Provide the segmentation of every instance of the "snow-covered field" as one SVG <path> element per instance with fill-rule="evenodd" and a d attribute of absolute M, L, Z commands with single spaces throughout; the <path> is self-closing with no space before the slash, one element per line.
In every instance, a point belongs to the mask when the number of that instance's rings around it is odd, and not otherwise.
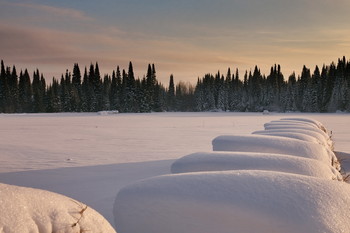
<path fill-rule="evenodd" d="M 259 113 L 223 113 L 162 113 L 140 114 L 115 114 L 111 115 L 94 113 L 46 114 L 38 114 L 0 115 L 0 130 L 2 136 L 0 142 L 0 183 L 4 183 L 23 186 L 38 188 L 60 193 L 85 203 L 99 212 L 114 226 L 113 207 L 115 198 L 119 190 L 142 179 L 170 173 L 170 167 L 175 160 L 191 153 L 212 151 L 212 140 L 221 135 L 249 135 L 253 132 L 263 130 L 265 123 L 287 117 L 294 117 L 311 118 L 322 122 L 332 133 L 336 151 L 350 153 L 350 114 L 281 114 L 273 113 L 266 115 Z M 259 178 L 260 175 L 253 172 L 243 175 L 253 183 L 270 177 Z M 312 181 L 312 188 L 324 184 Z M 297 177 L 295 182 L 306 182 L 304 178 Z M 271 127 L 275 134 L 281 134 L 276 127 Z M 261 215 L 251 215 L 257 217 Z"/>

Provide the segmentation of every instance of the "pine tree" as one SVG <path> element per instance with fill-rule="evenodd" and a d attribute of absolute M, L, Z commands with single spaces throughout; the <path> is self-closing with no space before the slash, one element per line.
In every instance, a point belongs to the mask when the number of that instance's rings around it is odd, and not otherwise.
<path fill-rule="evenodd" d="M 90 108 L 90 104 L 91 92 L 91 87 L 89 78 L 87 73 L 87 69 L 85 66 L 84 72 L 82 85 L 81 102 L 81 111 L 86 112 L 88 112 Z"/>
<path fill-rule="evenodd" d="M 176 102 L 175 93 L 175 87 L 173 74 L 171 74 L 170 77 L 168 90 L 167 95 L 167 110 L 170 111 L 175 111 L 176 108 L 175 107 Z"/>
<path fill-rule="evenodd" d="M 136 92 L 135 79 L 134 75 L 132 62 L 129 62 L 128 74 L 127 75 L 123 69 L 123 89 L 124 87 L 123 93 L 123 99 L 124 105 L 123 107 L 125 112 L 138 112 L 136 101 Z"/>
<path fill-rule="evenodd" d="M 282 108 L 283 111 L 296 111 L 296 77 L 294 72 L 289 76 L 285 92 L 285 98 L 284 105 Z"/>
<path fill-rule="evenodd" d="M 88 78 L 89 82 L 88 83 L 88 89 L 86 94 L 87 96 L 89 110 L 88 111 L 94 112 L 98 111 L 99 107 L 99 82 L 100 81 L 99 70 L 98 65 L 96 71 L 95 70 L 94 66 L 91 62 L 90 66 Z"/>
<path fill-rule="evenodd" d="M 3 60 L 1 60 L 1 64 L 0 77 L 0 112 L 4 112 L 5 110 L 5 99 L 6 83 L 5 66 Z"/>
<path fill-rule="evenodd" d="M 12 113 L 17 112 L 18 104 L 19 104 L 18 93 L 18 77 L 17 72 L 15 66 L 13 66 L 11 75 L 9 76 L 9 80 L 8 84 L 9 88 L 9 93 L 7 106 L 8 112 Z"/>
<path fill-rule="evenodd" d="M 45 112 L 44 98 L 45 94 L 45 88 L 43 91 L 43 86 L 41 82 L 39 70 L 37 69 L 33 74 L 32 90 L 33 92 L 33 109 L 32 111 L 37 113 L 38 112 Z"/>
<path fill-rule="evenodd" d="M 21 71 L 19 79 L 19 101 L 20 105 L 19 108 L 19 112 L 25 112 L 27 113 L 32 112 L 32 90 L 30 78 L 30 77 L 28 72 L 26 68 L 23 75 L 22 71 Z"/>
<path fill-rule="evenodd" d="M 111 78 L 107 75 L 104 76 L 104 77 L 102 93 L 102 106 L 101 110 L 111 110 L 110 96 L 111 86 Z"/>
<path fill-rule="evenodd" d="M 298 97 L 297 106 L 300 111 L 307 111 L 308 109 L 308 105 L 310 102 L 311 95 L 310 90 L 307 89 L 308 85 L 309 81 L 310 83 L 311 77 L 310 70 L 304 66 L 303 67 L 302 72 L 299 80 L 298 81 Z"/>
<path fill-rule="evenodd" d="M 76 112 L 80 112 L 82 108 L 82 93 L 81 74 L 80 69 L 78 63 L 75 63 L 73 69 L 72 79 L 71 94 L 70 92 L 71 97 L 72 107 L 72 111 Z"/>

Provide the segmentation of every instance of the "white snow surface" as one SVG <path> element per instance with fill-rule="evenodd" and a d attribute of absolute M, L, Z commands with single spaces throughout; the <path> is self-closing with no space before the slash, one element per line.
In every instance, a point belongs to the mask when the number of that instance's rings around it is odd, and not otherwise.
<path fill-rule="evenodd" d="M 285 121 L 295 121 L 311 123 L 313 124 L 325 132 L 328 132 L 325 126 L 319 121 L 314 119 L 306 118 L 297 118 L 299 117 L 293 118 L 294 117 L 290 118 L 283 118 L 280 120 Z"/>
<path fill-rule="evenodd" d="M 156 177 L 141 181 L 123 188 L 118 194 L 114 208 L 116 224 L 118 233 L 132 233 L 136 232 L 149 233 L 177 233 L 181 232 L 192 233 L 230 233 L 234 232 L 247 233 L 270 233 L 330 232 L 335 233 L 350 232 L 350 221 L 348 221 L 350 200 L 349 196 L 350 186 L 343 182 L 285 173 L 262 171 L 222 171 L 218 172 L 198 172 Z"/>
<path fill-rule="evenodd" d="M 216 137 L 212 142 L 214 151 L 225 151 L 248 152 L 257 152 L 272 153 L 292 155 L 301 157 L 310 158 L 325 162 L 328 164 L 332 164 L 332 161 L 336 160 L 334 153 L 327 148 L 317 143 L 307 142 L 296 139 L 290 138 L 273 136 L 265 135 L 225 135 Z"/>
<path fill-rule="evenodd" d="M 327 179 L 343 180 L 341 174 L 334 168 L 322 162 L 311 159 L 281 154 L 262 153 L 242 152 L 198 152 L 183 157 L 177 160 L 171 165 L 171 173 L 185 173 L 190 172 L 213 171 L 238 170 L 260 170 L 282 172 L 311 176 Z"/>
<path fill-rule="evenodd" d="M 287 129 L 285 130 L 292 129 L 298 129 L 311 131 L 316 132 L 324 136 L 325 139 L 327 139 L 330 137 L 327 133 L 320 129 L 315 127 L 310 126 L 298 125 L 280 124 L 270 124 L 268 123 L 264 125 L 265 129 L 266 130 L 283 129 Z"/>
<path fill-rule="evenodd" d="M 124 187 L 143 179 L 171 173 L 170 167 L 174 160 L 198 151 L 211 151 L 213 138 L 225 134 L 249 135 L 254 131 L 262 130 L 264 123 L 279 120 L 283 118 L 311 118 L 323 123 L 329 130 L 333 131 L 332 138 L 335 142 L 335 149 L 341 157 L 343 171 L 348 175 L 349 167 L 350 137 L 349 114 L 315 114 L 293 113 L 283 114 L 271 113 L 267 116 L 260 113 L 239 113 L 217 112 L 215 113 L 162 113 L 140 114 L 114 114 L 86 113 L 34 114 L 0 114 L 0 132 L 2 136 L 0 142 L 0 182 L 9 184 L 48 190 L 54 192 L 59 193 L 82 202 L 101 213 L 110 223 L 114 226 L 113 205 L 116 194 Z M 6 217 L 5 212 L 0 212 L 0 219 Z M 14 219 L 14 223 L 20 223 Z M 320 232 L 332 232 L 326 230 Z"/>
<path fill-rule="evenodd" d="M 290 128 L 286 129 L 281 129 L 261 130 L 252 132 L 252 134 L 264 135 L 285 134 L 290 134 L 294 133 L 301 134 L 313 137 L 314 138 L 321 142 L 323 145 L 327 145 L 330 147 L 328 148 L 333 148 L 334 144 L 334 143 L 331 138 L 325 138 L 324 135 L 321 134 L 317 132 L 312 131 L 305 129 L 301 129 Z"/>
<path fill-rule="evenodd" d="M 319 126 L 313 123 L 305 121 L 291 120 L 275 120 L 271 121 L 265 124 L 286 124 L 293 125 L 297 124 L 307 126 L 311 126 L 315 127 L 320 128 Z"/>
<path fill-rule="evenodd" d="M 271 132 L 268 130 L 264 130 L 266 131 L 260 131 L 260 133 L 252 133 L 255 134 L 264 135 L 277 136 L 290 138 L 299 139 L 299 140 L 309 142 L 316 143 L 320 144 L 324 146 L 329 146 L 329 145 L 320 141 L 316 138 L 299 132 Z"/>
<path fill-rule="evenodd" d="M 9 185 L 0 183 L 0 232 L 9 233 L 67 233 L 84 232 L 115 233 L 115 231 L 108 221 L 90 207 L 84 204 L 72 199 L 59 194 L 37 189 Z"/>

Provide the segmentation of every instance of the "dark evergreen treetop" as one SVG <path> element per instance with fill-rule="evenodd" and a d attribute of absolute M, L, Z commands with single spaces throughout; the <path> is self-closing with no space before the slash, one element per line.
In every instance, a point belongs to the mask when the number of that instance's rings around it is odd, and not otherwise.
<path fill-rule="evenodd" d="M 301 75 L 297 77 L 294 72 L 285 81 L 279 64 L 272 65 L 269 75 L 265 77 L 256 65 L 252 71 L 245 71 L 243 81 L 239 77 L 239 72 L 237 68 L 234 76 L 229 67 L 225 76 L 218 71 L 215 75 L 207 74 L 198 79 L 195 86 L 182 82 L 175 85 L 174 76 L 170 74 L 169 85 L 167 89 L 157 81 L 155 65 L 149 63 L 145 76 L 141 79 L 135 77 L 132 62 L 129 62 L 128 72 L 118 66 L 111 76 L 107 74 L 101 79 L 99 66 L 97 62 L 84 69 L 83 79 L 78 63 L 74 63 L 72 74 L 68 69 L 58 82 L 54 77 L 50 85 L 46 84 L 44 76 L 36 68 L 31 79 L 27 69 L 20 71 L 19 76 L 16 67 L 7 67 L 1 59 L 0 82 L 0 112 L 10 113 L 19 112 L 38 112 L 85 111 L 116 110 L 123 112 L 179 111 L 261 111 L 265 109 L 275 111 L 302 111 L 315 112 L 350 111 L 350 62 L 343 57 L 327 66 L 323 65 L 321 70 L 317 65 L 312 73 L 306 66 L 302 66 Z"/>

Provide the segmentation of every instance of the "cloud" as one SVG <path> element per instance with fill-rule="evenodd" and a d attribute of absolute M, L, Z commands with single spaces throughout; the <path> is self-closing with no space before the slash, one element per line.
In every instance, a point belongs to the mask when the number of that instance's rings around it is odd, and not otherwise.
<path fill-rule="evenodd" d="M 76 62 L 83 66 L 99 61 L 101 73 L 110 73 L 118 65 L 126 69 L 129 61 L 134 63 L 135 73 L 141 77 L 146 71 L 148 63 L 156 63 L 158 77 L 168 78 L 171 73 L 180 79 L 194 80 L 208 72 L 226 72 L 228 67 L 237 68 L 242 72 L 253 68 L 257 64 L 265 74 L 274 63 L 280 63 L 287 74 L 294 70 L 299 71 L 304 63 L 328 62 L 329 57 L 336 58 L 349 52 L 350 38 L 347 27 L 337 26 L 331 30 L 327 27 L 315 27 L 311 29 L 308 22 L 295 28 L 291 27 L 282 17 L 286 10 L 275 11 L 282 3 L 275 5 L 270 9 L 271 4 L 264 3 L 279 2 L 275 0 L 250 0 L 240 2 L 243 6 L 231 3 L 227 0 L 225 6 L 234 5 L 237 9 L 217 5 L 218 10 L 206 15 L 204 10 L 195 13 L 195 21 L 187 9 L 183 17 L 171 14 L 168 18 L 166 12 L 158 12 L 165 17 L 161 18 L 156 14 L 149 14 L 150 10 L 142 8 L 145 12 L 131 12 L 122 7 L 117 9 L 113 8 L 114 14 L 108 17 L 100 16 L 106 12 L 96 12 L 94 19 L 82 11 L 68 8 L 56 7 L 32 3 L 19 3 L 0 0 L 1 13 L 0 18 L 0 58 L 15 64 L 22 64 L 26 67 L 34 66 L 45 72 L 57 77 Z M 307 9 L 295 15 L 292 10 L 286 15 L 296 17 L 310 9 L 308 5 Z M 252 9 L 248 3 L 262 5 Z M 271 23 L 274 19 L 281 19 L 276 23 Z M 302 16 L 297 21 L 307 19 Z M 155 11 L 160 10 L 152 5 Z M 295 3 L 288 3 L 295 7 Z M 109 10 L 105 14 L 112 14 Z M 241 7 L 244 11 L 238 12 Z M 126 0 L 123 4 L 129 4 Z M 104 9 L 109 6 L 103 5 Z M 301 2 L 306 0 L 295 0 Z M 141 18 L 136 17 L 141 14 Z"/>
<path fill-rule="evenodd" d="M 7 6 L 7 7 L 18 8 L 22 8 L 27 11 L 34 11 L 41 15 L 43 14 L 48 15 L 52 17 L 59 17 L 63 19 L 71 19 L 83 21 L 93 21 L 95 20 L 91 17 L 87 16 L 84 12 L 77 10 L 69 8 L 56 7 L 47 5 L 32 3 L 24 2 L 20 3 L 5 1 L 1 3 Z"/>
<path fill-rule="evenodd" d="M 49 62 L 50 58 L 60 57 L 69 55 L 73 54 L 69 46 L 63 46 L 64 38 L 62 41 L 62 34 L 58 35 L 58 33 L 54 31 L 45 30 L 41 29 L 27 28 L 19 28 L 7 25 L 0 24 L 0 50 L 2 51 L 1 55 L 5 57 L 3 58 L 17 59 L 22 62 L 30 62 L 28 63 L 36 62 L 45 63 Z"/>

